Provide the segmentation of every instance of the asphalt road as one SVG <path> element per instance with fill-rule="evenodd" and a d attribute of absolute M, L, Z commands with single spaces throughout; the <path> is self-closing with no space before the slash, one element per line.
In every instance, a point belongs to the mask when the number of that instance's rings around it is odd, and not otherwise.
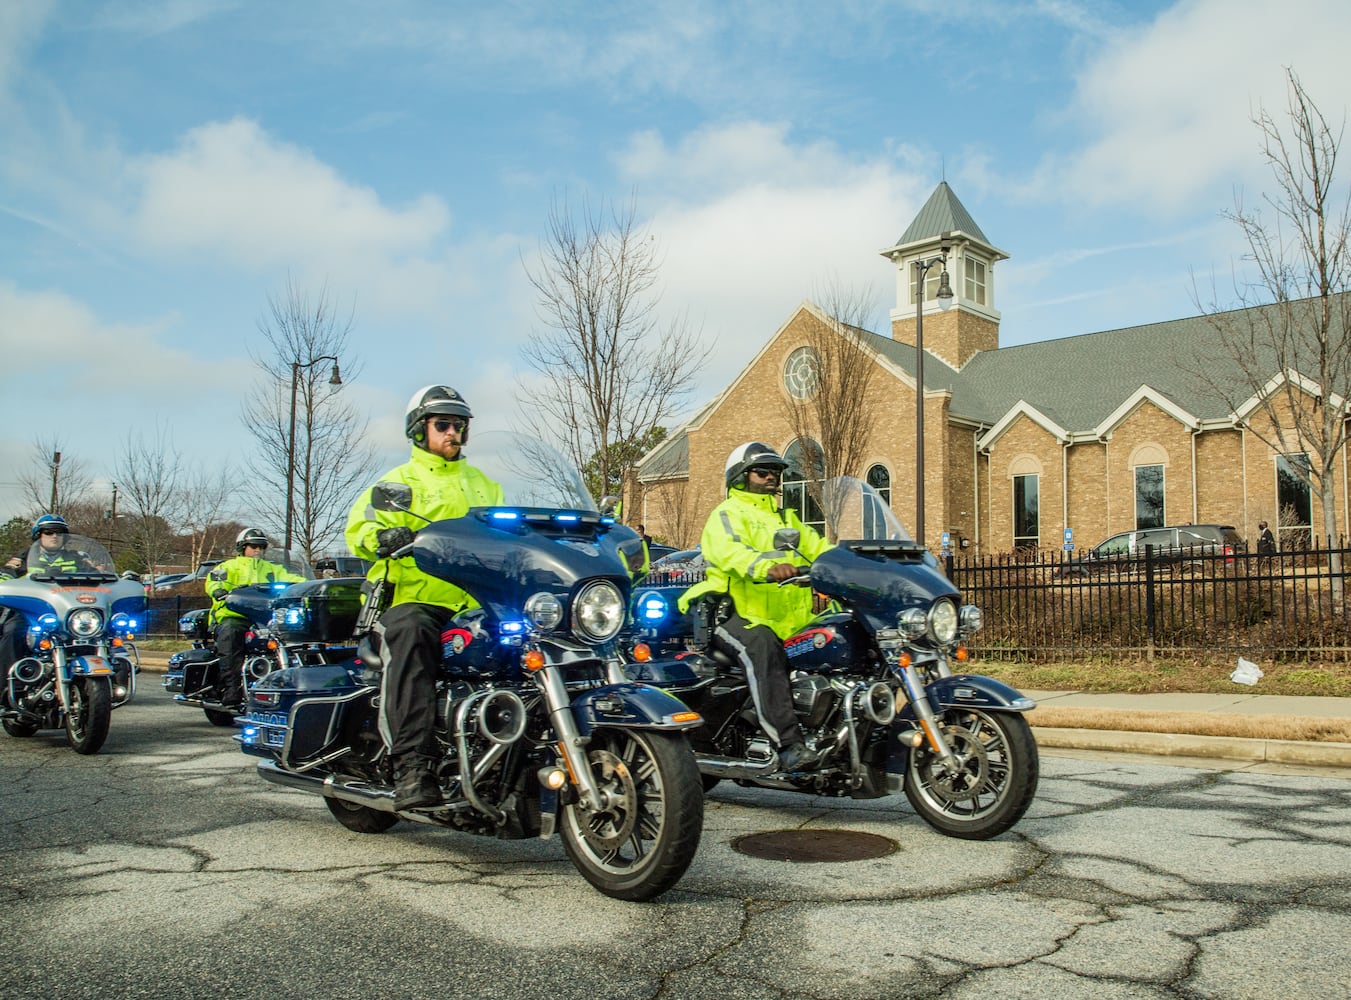
<path fill-rule="evenodd" d="M 360 836 L 338 826 L 318 799 L 263 783 L 224 732 L 170 701 L 151 676 L 136 702 L 114 712 L 112 734 L 102 755 L 79 758 L 54 731 L 23 740 L 0 736 L 0 995 L 6 998 L 131 997 L 325 998 L 329 997 L 656 998 L 1150 998 L 1351 997 L 1351 783 L 1342 772 L 1266 773 L 1122 758 L 1045 756 L 1039 797 L 1020 825 L 994 842 L 969 843 L 933 833 L 899 797 L 865 802 L 814 799 L 721 784 L 709 797 L 701 851 L 680 885 L 654 904 L 624 904 L 599 895 L 571 868 L 558 842 L 498 842 L 405 823 L 380 836 Z M 733 851 L 731 840 L 747 832 L 800 828 L 855 830 L 891 837 L 896 852 L 875 860 L 810 864 L 760 860 Z"/>

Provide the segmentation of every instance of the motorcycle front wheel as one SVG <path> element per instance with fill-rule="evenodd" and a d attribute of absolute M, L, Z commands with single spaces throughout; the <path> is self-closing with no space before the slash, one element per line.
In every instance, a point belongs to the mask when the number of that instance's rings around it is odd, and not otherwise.
<path fill-rule="evenodd" d="M 65 723 L 69 743 L 76 752 L 83 755 L 95 754 L 100 750 L 108 736 L 112 701 L 110 684 L 107 679 L 90 677 L 75 680 L 68 688 L 69 702 Z"/>
<path fill-rule="evenodd" d="M 940 714 L 937 720 L 960 766 L 951 774 L 926 746 L 911 752 L 903 787 L 911 806 L 930 826 L 951 837 L 976 840 L 990 839 L 1008 830 L 1020 819 L 1032 802 L 1038 784 L 1039 760 L 1036 744 L 1026 719 L 1019 713 L 952 708 Z"/>
<path fill-rule="evenodd" d="M 629 901 L 649 901 L 673 886 L 686 871 L 696 852 L 703 827 L 703 788 L 695 760 L 684 736 L 678 733 L 598 728 L 593 734 L 587 751 L 593 779 L 600 788 L 607 806 L 599 812 L 587 812 L 576 802 L 563 806 L 560 825 L 565 851 L 581 873 L 601 894 Z"/>

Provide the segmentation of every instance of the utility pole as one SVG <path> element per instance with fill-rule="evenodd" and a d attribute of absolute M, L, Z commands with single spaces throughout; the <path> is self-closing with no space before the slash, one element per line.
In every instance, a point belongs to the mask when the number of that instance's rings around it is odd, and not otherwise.
<path fill-rule="evenodd" d="M 61 459 L 61 453 L 57 451 L 53 453 L 53 458 L 51 478 L 51 492 L 50 497 L 49 512 L 54 514 L 58 513 L 58 487 L 59 467 Z"/>

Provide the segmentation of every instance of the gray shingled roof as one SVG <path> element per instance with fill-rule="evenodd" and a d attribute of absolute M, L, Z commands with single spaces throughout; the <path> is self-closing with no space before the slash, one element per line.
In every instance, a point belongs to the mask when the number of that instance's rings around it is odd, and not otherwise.
<path fill-rule="evenodd" d="M 960 231 L 978 239 L 989 246 L 993 246 L 959 200 L 946 181 L 942 180 L 895 245 L 900 246 L 933 238 L 947 232 Z"/>
<path fill-rule="evenodd" d="M 1212 378 L 1226 369 L 1238 370 L 1221 345 L 1214 323 L 1228 320 L 1245 325 L 1279 317 L 1282 306 L 1274 305 L 1026 344 L 976 354 L 960 372 L 928 353 L 925 362 L 925 383 L 928 388 L 952 392 L 951 416 L 991 427 L 1023 400 L 1071 433 L 1091 432 L 1145 384 L 1200 420 L 1223 420 L 1231 415 L 1230 403 L 1195 373 L 1204 364 Z M 679 431 L 650 454 L 644 463 L 641 479 L 657 478 L 657 467 L 668 477 L 688 472 L 688 437 Z M 915 347 L 854 327 L 866 344 L 905 372 L 914 374 Z M 1260 367 L 1277 375 L 1275 355 L 1269 352 Z"/>

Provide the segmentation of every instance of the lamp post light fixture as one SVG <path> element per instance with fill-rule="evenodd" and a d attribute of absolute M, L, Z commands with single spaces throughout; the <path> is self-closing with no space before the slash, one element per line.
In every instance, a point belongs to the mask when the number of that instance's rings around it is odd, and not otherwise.
<path fill-rule="evenodd" d="M 291 548 L 294 506 L 295 450 L 298 379 L 301 370 L 310 368 L 323 361 L 332 361 L 333 365 L 329 385 L 342 385 L 337 356 L 320 356 L 303 363 L 296 361 L 291 363 L 292 372 L 290 406 L 290 418 L 287 463 L 285 526 L 284 537 L 284 549 L 289 552 Z"/>
<path fill-rule="evenodd" d="M 925 544 L 925 500 L 924 411 L 924 363 L 923 322 L 924 290 L 926 274 L 934 266 L 942 266 L 936 297 L 942 309 L 947 308 L 953 297 L 946 265 L 952 242 L 950 234 L 941 236 L 940 254 L 926 259 L 918 259 L 914 262 L 916 278 L 915 287 L 916 311 L 916 363 L 915 370 L 916 392 L 916 497 L 915 538 L 921 545 Z"/>

